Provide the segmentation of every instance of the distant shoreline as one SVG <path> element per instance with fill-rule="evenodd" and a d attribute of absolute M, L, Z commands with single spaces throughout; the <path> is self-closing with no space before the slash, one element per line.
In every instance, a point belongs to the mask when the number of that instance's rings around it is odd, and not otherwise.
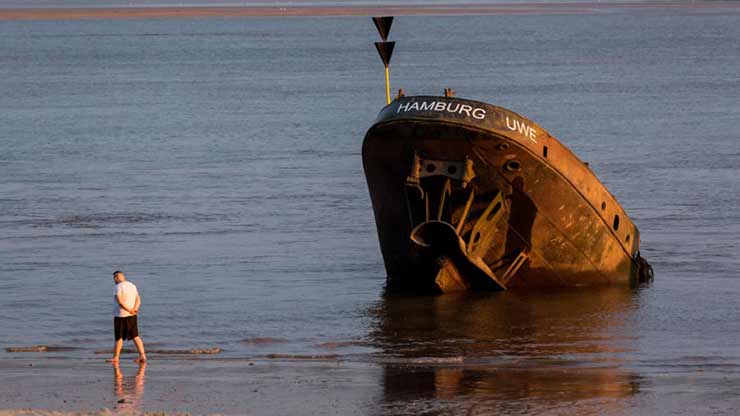
<path fill-rule="evenodd" d="M 542 3 L 478 4 L 394 6 L 339 6 L 241 7 L 222 6 L 218 7 L 126 7 L 96 8 L 46 8 L 0 9 L 0 20 L 69 20 L 92 19 L 160 19 L 232 17 L 293 17 L 403 15 L 515 15 L 538 14 L 593 14 L 605 11 L 680 10 L 689 10 L 736 9 L 740 10 L 740 2 L 723 1 L 711 2 L 672 2 L 630 2 L 608 3 L 591 2 L 581 3 Z"/>

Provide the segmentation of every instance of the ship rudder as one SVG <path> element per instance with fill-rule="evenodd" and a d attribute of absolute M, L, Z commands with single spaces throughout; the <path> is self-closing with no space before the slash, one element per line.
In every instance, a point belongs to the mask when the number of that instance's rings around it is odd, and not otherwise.
<path fill-rule="evenodd" d="M 435 263 L 438 267 L 433 277 L 433 281 L 438 289 L 444 293 L 471 289 L 506 290 L 505 286 L 488 267 L 483 260 L 470 253 L 466 244 L 452 225 L 443 221 L 434 220 L 425 222 L 415 227 L 410 234 L 410 238 L 419 254 L 419 258 L 422 263 Z"/>

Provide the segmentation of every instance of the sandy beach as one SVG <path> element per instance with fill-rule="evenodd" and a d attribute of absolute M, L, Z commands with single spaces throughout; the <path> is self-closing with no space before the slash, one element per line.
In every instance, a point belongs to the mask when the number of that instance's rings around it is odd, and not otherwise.
<path fill-rule="evenodd" d="M 384 360 L 373 362 L 336 359 L 238 359 L 157 357 L 144 367 L 134 364 L 128 355 L 117 370 L 100 360 L 80 360 L 24 357 L 0 362 L 4 380 L 0 389 L 0 416 L 175 415 L 195 414 L 202 415 L 317 415 L 496 414 L 529 414 L 534 406 L 545 414 L 589 414 L 596 409 L 607 415 L 643 414 L 703 414 L 707 405 L 701 392 L 687 389 L 686 381 L 689 376 L 693 387 L 712 388 L 719 399 L 712 404 L 713 414 L 737 414 L 737 402 L 731 399 L 734 384 L 719 386 L 724 376 L 721 371 L 679 371 L 660 375 L 658 383 L 646 383 L 643 377 L 607 362 L 584 365 L 548 360 L 504 360 L 496 364 L 463 359 L 440 360 L 436 359 Z M 668 394 L 672 400 L 658 399 Z"/>
<path fill-rule="evenodd" d="M 175 357 L 156 357 L 143 367 L 132 362 L 133 355 L 126 355 L 120 365 L 120 373 L 102 359 L 19 358 L 0 362 L 0 370 L 3 374 L 3 385 L 0 391 L 0 416 L 50 415 L 169 414 L 360 414 L 375 397 L 380 370 L 363 363 L 340 362 L 332 359 L 227 359 Z"/>
<path fill-rule="evenodd" d="M 607 3 L 594 2 L 549 4 L 537 3 L 497 4 L 460 4 L 449 6 L 442 5 L 386 6 L 317 6 L 231 7 L 132 7 L 0 9 L 0 20 L 61 20 L 84 19 L 159 19 L 231 17 L 281 17 L 326 16 L 417 15 L 473 15 L 590 14 L 608 11 L 612 13 L 621 11 L 628 12 L 652 10 L 717 10 L 740 9 L 738 2 L 719 2 L 707 3 L 682 2 L 638 3 L 631 2 Z"/>

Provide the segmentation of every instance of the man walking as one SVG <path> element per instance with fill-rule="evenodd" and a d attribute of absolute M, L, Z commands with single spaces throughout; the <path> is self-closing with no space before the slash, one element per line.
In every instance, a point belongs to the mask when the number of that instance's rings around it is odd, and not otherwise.
<path fill-rule="evenodd" d="M 107 361 L 114 363 L 118 363 L 123 344 L 123 340 L 133 340 L 140 357 L 135 360 L 138 363 L 146 363 L 146 358 L 143 343 L 138 334 L 137 314 L 140 306 L 141 301 L 136 286 L 130 282 L 126 281 L 125 275 L 120 271 L 114 271 L 113 277 L 116 284 L 114 298 L 114 330 L 115 340 L 113 357 Z"/>

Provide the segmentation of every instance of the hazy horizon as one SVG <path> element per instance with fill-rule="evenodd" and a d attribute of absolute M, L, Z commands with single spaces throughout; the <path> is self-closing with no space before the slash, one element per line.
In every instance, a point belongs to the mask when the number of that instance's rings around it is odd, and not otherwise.
<path fill-rule="evenodd" d="M 120 7 L 214 7 L 220 6 L 227 7 L 304 6 L 380 6 L 384 5 L 403 6 L 426 5 L 476 5 L 537 3 L 546 4 L 569 3 L 650 3 L 683 2 L 687 3 L 700 2 L 707 2 L 711 0 L 593 0 L 451 0 L 384 0 L 377 2 L 366 0 L 215 0 L 211 1 L 203 0 L 110 0 L 103 1 L 89 0 L 58 1 L 48 0 L 0 0 L 0 8 L 97 8 Z"/>

